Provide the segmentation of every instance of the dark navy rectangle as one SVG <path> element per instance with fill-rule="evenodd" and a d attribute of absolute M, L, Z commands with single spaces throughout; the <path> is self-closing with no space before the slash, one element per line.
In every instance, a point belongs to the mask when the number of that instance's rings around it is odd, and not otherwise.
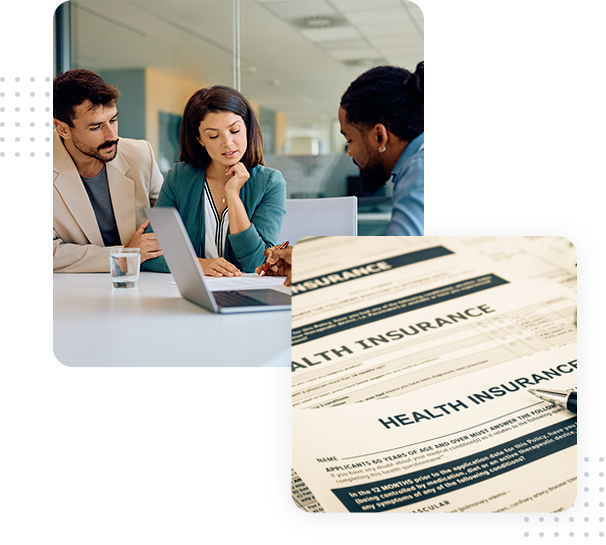
<path fill-rule="evenodd" d="M 292 330 L 292 346 L 293 346 L 332 334 L 388 318 L 394 316 L 495 287 L 508 283 L 508 281 L 490 273 L 482 276 L 472 278 L 375 305 L 302 326 Z"/>
<path fill-rule="evenodd" d="M 392 266 L 389 270 L 429 260 L 455 253 L 442 246 L 437 246 L 396 256 L 389 258 L 370 262 L 345 269 L 335 271 L 316 277 L 303 280 L 295 283 L 293 287 L 302 285 L 306 282 L 314 282 L 325 278 L 331 275 L 340 275 L 351 270 L 363 268 L 379 262 L 384 262 Z M 310 289 L 303 290 L 299 293 L 292 292 L 293 297 L 302 293 L 306 293 L 334 285 L 334 282 L 325 286 L 320 286 Z M 344 281 L 358 280 L 357 278 L 345 280 Z M 359 277 L 364 279 L 367 275 Z M 384 273 L 389 271 L 380 271 Z"/>
<path fill-rule="evenodd" d="M 331 490 L 350 512 L 381 512 L 435 498 L 447 493 L 458 490 L 503 474 L 575 445 L 577 441 L 577 417 L 569 419 L 510 441 L 465 457 L 426 469 L 379 481 L 343 488 Z M 510 463 L 512 464 L 494 471 L 490 475 L 478 477 L 463 483 L 453 483 L 449 488 L 444 485 L 448 471 L 454 472 L 454 467 L 469 464 L 463 472 L 469 477 L 478 474 L 478 465 L 473 464 L 474 460 L 486 457 L 506 449 L 513 449 L 507 455 L 511 457 L 502 464 Z M 405 485 L 401 487 L 393 484 L 409 480 L 413 481 L 430 473 L 439 473 L 446 472 L 443 477 L 443 490 L 437 490 L 433 493 L 424 495 L 421 487 Z M 543 435 L 549 436 L 552 442 L 521 454 L 517 453 L 526 446 L 541 445 L 541 441 L 532 441 Z M 382 489 L 391 496 L 384 498 L 378 497 L 382 492 L 376 493 L 371 490 Z M 390 505 L 375 505 L 383 501 L 397 502 Z M 419 492 L 423 495 L 421 497 L 405 498 Z M 400 501 L 397 497 L 398 489 L 402 492 Z M 379 501 L 370 500 L 377 496 Z M 568 426 L 572 427 L 568 430 L 564 430 Z M 375 508 L 369 508 L 373 503 Z M 491 459 L 498 461 L 496 457 Z"/>

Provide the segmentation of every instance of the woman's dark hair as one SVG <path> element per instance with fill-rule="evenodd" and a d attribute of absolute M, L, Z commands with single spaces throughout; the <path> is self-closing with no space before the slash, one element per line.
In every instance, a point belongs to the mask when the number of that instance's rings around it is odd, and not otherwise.
<path fill-rule="evenodd" d="M 214 86 L 210 88 L 200 89 L 191 97 L 185 107 L 180 130 L 180 161 L 185 161 L 198 168 L 206 168 L 211 160 L 206 149 L 198 142 L 200 124 L 208 113 L 231 112 L 242 117 L 246 127 L 247 137 L 247 149 L 242 159 L 242 163 L 250 170 L 259 164 L 263 165 L 263 142 L 259 124 L 255 113 L 250 104 L 244 96 L 236 90 L 225 86 Z"/>
<path fill-rule="evenodd" d="M 98 75 L 88 70 L 82 69 L 72 69 L 55 77 L 53 81 L 53 114 L 54 118 L 66 123 L 72 128 L 77 106 L 88 100 L 92 103 L 93 107 L 108 106 L 116 102 L 120 94 L 116 87 L 109 85 Z"/>
<path fill-rule="evenodd" d="M 378 123 L 382 124 L 390 131 L 403 140 L 410 141 L 420 135 L 424 130 L 424 62 L 420 62 L 413 74 L 405 69 L 392 66 L 382 66 L 371 69 L 358 77 L 349 87 L 343 96 L 340 105 L 345 110 L 347 121 L 353 125 L 363 126 L 367 128 L 371 127 Z"/>

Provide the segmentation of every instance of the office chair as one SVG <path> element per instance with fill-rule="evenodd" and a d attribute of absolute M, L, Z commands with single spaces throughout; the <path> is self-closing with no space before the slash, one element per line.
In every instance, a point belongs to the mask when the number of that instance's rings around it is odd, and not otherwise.
<path fill-rule="evenodd" d="M 286 214 L 281 232 L 278 238 L 278 244 L 288 240 L 291 246 L 295 245 L 298 240 L 307 236 L 357 236 L 357 197 L 353 196 L 344 197 L 299 199 L 286 199 Z"/>

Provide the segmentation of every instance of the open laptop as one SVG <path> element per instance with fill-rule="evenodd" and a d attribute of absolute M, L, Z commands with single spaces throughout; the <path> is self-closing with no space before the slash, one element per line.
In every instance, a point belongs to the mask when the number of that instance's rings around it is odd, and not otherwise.
<path fill-rule="evenodd" d="M 145 211 L 159 242 L 168 265 L 181 295 L 186 299 L 201 306 L 206 309 L 215 313 L 233 313 L 284 310 L 289 310 L 291 306 L 291 296 L 274 289 L 267 289 L 231 290 L 211 291 L 208 286 L 187 232 L 176 209 L 167 207 L 147 208 Z"/>

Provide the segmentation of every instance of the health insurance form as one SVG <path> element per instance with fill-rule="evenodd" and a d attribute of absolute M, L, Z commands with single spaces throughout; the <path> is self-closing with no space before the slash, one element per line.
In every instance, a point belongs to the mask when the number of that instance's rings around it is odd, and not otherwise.
<path fill-rule="evenodd" d="M 507 511 L 557 511 L 571 506 L 576 495 L 576 415 L 550 406 L 527 393 L 526 388 L 543 387 L 566 390 L 576 388 L 576 255 L 567 240 L 554 237 L 338 237 L 308 240 L 294 248 L 292 390 L 293 412 L 293 500 L 303 509 L 314 511 Z"/>

